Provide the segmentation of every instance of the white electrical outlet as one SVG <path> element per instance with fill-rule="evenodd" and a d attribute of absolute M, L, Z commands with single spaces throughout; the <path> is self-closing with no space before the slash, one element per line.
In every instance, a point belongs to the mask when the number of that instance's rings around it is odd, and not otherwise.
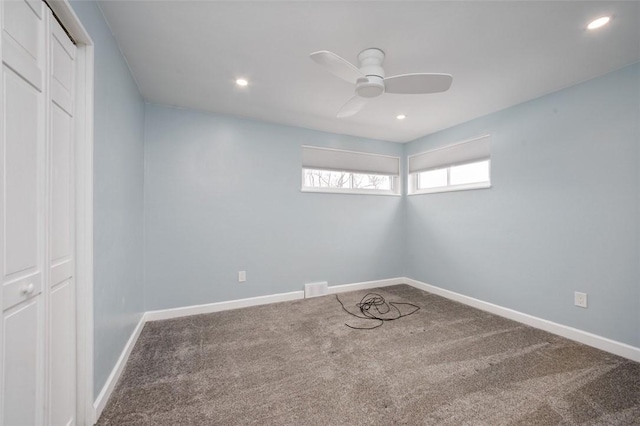
<path fill-rule="evenodd" d="M 579 307 L 587 308 L 587 294 L 585 293 L 579 292 L 575 292 L 574 295 L 574 304 Z"/>
<path fill-rule="evenodd" d="M 238 282 L 245 282 L 246 280 L 246 271 L 239 271 L 238 274 Z"/>

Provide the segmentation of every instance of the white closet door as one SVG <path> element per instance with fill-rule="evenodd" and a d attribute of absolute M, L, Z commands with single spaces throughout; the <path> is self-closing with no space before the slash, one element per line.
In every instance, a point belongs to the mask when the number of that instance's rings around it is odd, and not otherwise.
<path fill-rule="evenodd" d="M 50 154 L 49 263 L 49 390 L 50 425 L 75 425 L 76 377 L 76 317 L 74 227 L 74 182 L 73 178 L 74 164 L 73 139 L 75 46 L 55 19 L 51 19 L 50 56 L 50 142 L 49 146 Z"/>
<path fill-rule="evenodd" d="M 4 426 L 43 424 L 44 356 L 44 302 L 43 289 L 44 277 L 45 227 L 46 162 L 45 151 L 45 104 L 44 93 L 46 68 L 45 31 L 46 23 L 43 4 L 38 0 L 11 0 L 0 2 L 2 27 L 0 40 L 2 52 L 0 127 L 3 131 L 0 137 L 0 175 L 2 227 L 0 246 L 0 268 L 2 276 L 2 321 L 0 334 L 2 362 L 0 369 L 0 421 Z"/>

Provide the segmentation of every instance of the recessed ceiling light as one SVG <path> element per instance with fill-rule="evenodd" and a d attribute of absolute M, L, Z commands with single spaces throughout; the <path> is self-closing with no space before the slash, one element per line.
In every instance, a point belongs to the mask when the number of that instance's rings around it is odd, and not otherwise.
<path fill-rule="evenodd" d="M 398 114 L 396 118 L 399 120 L 404 120 L 406 117 L 406 115 L 402 114 Z"/>
<path fill-rule="evenodd" d="M 610 17 L 608 16 L 604 16 L 596 19 L 589 23 L 587 27 L 590 30 L 596 29 L 601 27 L 605 25 L 610 21 Z"/>
<path fill-rule="evenodd" d="M 236 84 L 243 87 L 248 85 L 248 81 L 247 80 L 242 78 L 238 78 L 236 81 Z"/>

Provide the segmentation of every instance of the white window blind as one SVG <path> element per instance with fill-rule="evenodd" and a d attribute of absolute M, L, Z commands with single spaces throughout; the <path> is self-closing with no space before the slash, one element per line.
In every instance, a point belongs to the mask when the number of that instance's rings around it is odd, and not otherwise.
<path fill-rule="evenodd" d="M 309 146 L 302 146 L 302 167 L 308 169 L 323 170 L 344 171 L 368 174 L 393 175 L 399 175 L 400 169 L 400 159 L 397 157 L 375 154 Z"/>
<path fill-rule="evenodd" d="M 408 171 L 410 174 L 429 170 L 485 160 L 490 158 L 490 136 L 486 135 L 472 140 L 425 152 L 408 157 Z"/>

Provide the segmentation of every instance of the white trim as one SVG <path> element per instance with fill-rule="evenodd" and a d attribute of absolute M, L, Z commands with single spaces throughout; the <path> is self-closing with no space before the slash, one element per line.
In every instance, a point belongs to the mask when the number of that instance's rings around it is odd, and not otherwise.
<path fill-rule="evenodd" d="M 124 347 L 122 352 L 109 376 L 106 381 L 100 393 L 96 399 L 93 405 L 95 413 L 95 422 L 99 418 L 108 401 L 115 386 L 122 373 L 130 355 L 145 324 L 145 314 L 142 314 L 137 325 Z"/>
<path fill-rule="evenodd" d="M 52 9 L 56 16 L 62 23 L 67 31 L 70 33 L 74 40 L 79 45 L 94 45 L 89 34 L 86 30 L 75 12 L 71 6 L 68 0 L 47 0 L 48 5 Z"/>
<path fill-rule="evenodd" d="M 640 362 L 640 348 L 636 347 L 571 327 L 537 317 L 487 302 L 464 295 L 409 278 L 404 278 L 403 282 L 421 290 L 459 302 L 472 307 L 498 315 L 566 338 L 638 362 Z"/>
<path fill-rule="evenodd" d="M 304 299 L 304 291 L 294 291 L 292 292 L 261 296 L 213 303 L 160 310 L 150 311 L 146 312 L 144 316 L 145 321 L 155 321 L 176 318 L 193 315 L 204 314 L 248 307 L 295 300 Z M 399 277 L 395 278 L 355 283 L 341 285 L 329 286 L 327 294 L 332 294 L 358 290 L 369 289 L 395 285 L 404 283 L 404 278 Z"/>
<path fill-rule="evenodd" d="M 94 395 L 93 384 L 93 323 L 93 191 L 93 113 L 94 47 L 90 45 L 79 45 L 76 52 L 77 70 L 77 84 L 85 89 L 77 92 L 76 105 L 76 181 L 76 263 L 77 337 L 77 425 L 92 425 L 97 420 L 93 406 Z"/>
<path fill-rule="evenodd" d="M 301 192 L 306 193 L 322 193 L 331 194 L 354 195 L 363 195 L 386 196 L 400 196 L 403 194 L 385 190 L 358 189 L 344 188 L 318 188 L 304 187 L 301 188 Z"/>
<path fill-rule="evenodd" d="M 462 191 L 478 189 L 488 189 L 492 187 L 491 182 L 479 182 L 481 183 L 476 183 L 460 185 L 439 187 L 426 189 L 416 190 L 407 194 L 407 195 L 411 196 L 415 195 L 428 194 L 450 192 Z M 411 176 L 415 178 L 412 174 Z"/>
<path fill-rule="evenodd" d="M 144 314 L 145 321 L 155 321 L 182 317 L 187 316 L 217 312 L 253 306 L 303 299 L 304 297 L 304 291 L 296 291 L 285 293 L 261 296 L 213 303 L 161 310 L 149 311 Z"/>
<path fill-rule="evenodd" d="M 389 286 L 402 284 L 406 284 L 405 283 L 406 278 L 402 277 L 378 280 L 356 283 L 332 286 L 328 287 L 328 294 L 333 294 L 353 291 L 370 289 Z"/>

